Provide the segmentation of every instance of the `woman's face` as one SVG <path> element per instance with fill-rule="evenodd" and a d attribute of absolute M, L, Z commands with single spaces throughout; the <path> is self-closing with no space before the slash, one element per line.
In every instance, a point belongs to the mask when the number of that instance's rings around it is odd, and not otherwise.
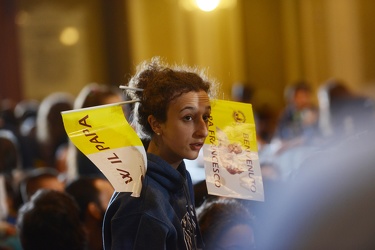
<path fill-rule="evenodd" d="M 160 124 L 160 135 L 155 135 L 161 138 L 159 145 L 159 153 L 162 158 L 176 168 L 184 158 L 191 160 L 196 159 L 208 133 L 207 125 L 211 110 L 210 101 L 206 92 L 202 90 L 198 92 L 189 92 L 182 95 L 171 102 L 167 111 L 167 118 L 166 122 Z"/>

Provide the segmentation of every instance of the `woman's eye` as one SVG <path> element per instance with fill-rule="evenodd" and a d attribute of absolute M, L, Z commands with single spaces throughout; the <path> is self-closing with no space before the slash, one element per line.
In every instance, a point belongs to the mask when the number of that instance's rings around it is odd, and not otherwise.
<path fill-rule="evenodd" d="M 210 115 L 205 115 L 204 117 L 203 115 L 203 120 L 206 122 L 208 122 L 210 117 Z"/>
<path fill-rule="evenodd" d="M 184 120 L 189 121 L 193 120 L 192 119 L 192 116 L 186 116 L 185 115 Z"/>

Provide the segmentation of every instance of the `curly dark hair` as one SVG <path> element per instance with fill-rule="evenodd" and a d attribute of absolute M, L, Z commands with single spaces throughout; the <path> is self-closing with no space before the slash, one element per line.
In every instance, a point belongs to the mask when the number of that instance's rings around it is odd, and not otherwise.
<path fill-rule="evenodd" d="M 87 240 L 83 226 L 79 219 L 79 207 L 71 196 L 66 193 L 53 190 L 41 189 L 35 193 L 30 201 L 26 203 L 20 208 L 17 223 L 19 229 L 22 246 L 25 250 L 44 249 L 67 250 L 65 249 L 78 250 L 82 250 L 86 249 Z"/>
<path fill-rule="evenodd" d="M 145 61 L 138 66 L 136 74 L 129 80 L 129 87 L 142 89 L 144 91 L 129 91 L 129 96 L 134 100 L 141 100 L 134 105 L 132 124 L 136 129 L 139 135 L 143 139 L 150 139 L 153 134 L 153 131 L 147 120 L 149 115 L 153 115 L 159 122 L 165 122 L 167 118 L 166 116 L 167 110 L 171 101 L 185 93 L 193 91 L 197 92 L 201 90 L 205 91 L 211 98 L 213 95 L 212 87 L 214 82 L 209 81 L 203 70 L 199 71 L 198 68 L 189 67 L 184 65 L 176 66 L 170 66 L 165 63 L 158 57 L 154 57 L 149 61 Z"/>
<path fill-rule="evenodd" d="M 254 228 L 254 218 L 252 214 L 245 205 L 241 202 L 233 198 L 217 197 L 212 197 L 211 199 L 207 199 L 197 210 L 198 221 L 203 239 L 205 242 L 205 249 L 215 249 L 215 243 L 219 238 L 223 237 L 224 233 L 232 227 L 238 225 L 247 225 L 251 228 Z"/>

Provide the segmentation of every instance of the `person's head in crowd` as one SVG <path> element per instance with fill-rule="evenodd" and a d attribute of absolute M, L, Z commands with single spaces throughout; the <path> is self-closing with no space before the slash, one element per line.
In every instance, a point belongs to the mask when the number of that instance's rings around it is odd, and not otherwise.
<path fill-rule="evenodd" d="M 276 111 L 268 105 L 266 103 L 265 105 L 261 105 L 261 106 L 254 110 L 254 117 L 256 128 L 257 137 L 258 143 L 258 149 L 259 151 L 263 149 L 263 146 L 270 143 L 275 130 L 275 128 L 277 124 L 277 118 Z"/>
<path fill-rule="evenodd" d="M 32 196 L 31 200 L 26 203 L 20 208 L 17 223 L 19 231 L 21 243 L 24 250 L 82 250 L 86 249 L 86 240 L 83 226 L 79 218 L 79 209 L 76 203 L 72 197 L 64 192 L 52 190 L 40 190 Z"/>
<path fill-rule="evenodd" d="M 346 136 L 365 130 L 371 129 L 375 124 L 375 101 L 370 98 L 354 92 L 347 85 L 347 83 L 339 79 L 330 79 L 320 86 L 318 93 L 318 97 L 320 112 L 320 126 L 324 135 L 329 136 L 333 135 Z"/>
<path fill-rule="evenodd" d="M 40 159 L 35 163 L 37 167 L 55 167 L 55 160 L 56 150 L 63 144 L 68 143 L 68 138 L 64 126 L 61 114 L 62 111 L 72 110 L 73 104 L 74 99 L 72 95 L 64 92 L 54 92 L 43 99 L 40 104 L 37 112 L 36 125 L 36 137 L 38 144 L 40 147 Z"/>
<path fill-rule="evenodd" d="M 50 167 L 61 171 L 57 157 L 60 149 L 64 147 L 68 142 L 68 137 L 65 130 L 61 114 L 61 112 L 73 109 L 74 96 L 65 92 L 53 92 L 44 98 L 40 103 L 37 110 L 34 145 L 38 148 L 33 153 L 32 159 L 30 163 L 32 167 L 40 168 L 41 167 Z"/>
<path fill-rule="evenodd" d="M 287 149 L 293 148 L 310 143 L 315 137 L 319 135 L 318 124 L 319 115 L 312 98 L 312 90 L 309 84 L 304 81 L 297 81 L 294 85 L 288 86 L 285 95 L 287 102 L 287 104 L 280 114 L 273 138 L 273 144 L 275 145 L 280 144 L 280 149 L 277 154 L 279 154 Z"/>
<path fill-rule="evenodd" d="M 90 83 L 83 87 L 80 92 L 76 98 L 74 102 L 74 109 L 84 108 L 89 107 L 114 103 L 123 101 L 122 93 L 119 89 L 112 86 L 102 84 L 94 83 Z"/>
<path fill-rule="evenodd" d="M 16 226 L 17 212 L 17 208 L 15 208 L 15 191 L 13 185 L 12 179 L 8 176 L 2 175 L 0 172 L 0 250 L 23 250 L 20 243 Z"/>
<path fill-rule="evenodd" d="M 102 225 L 105 212 L 114 190 L 112 186 L 107 179 L 96 177 L 87 177 L 83 176 L 73 181 L 66 186 L 66 192 L 74 198 L 80 209 L 80 219 L 84 226 L 88 241 L 88 250 L 98 250 L 103 249 L 102 236 Z"/>
<path fill-rule="evenodd" d="M 286 93 L 286 98 L 288 98 L 289 99 L 291 104 L 298 110 L 302 110 L 311 107 L 313 102 L 312 99 L 312 90 L 310 86 L 307 82 L 303 81 L 299 81 L 290 87 Z"/>
<path fill-rule="evenodd" d="M 0 219 L 3 219 L 7 222 L 13 225 L 15 224 L 15 220 L 17 217 L 18 208 L 16 203 L 17 195 L 15 184 L 12 178 L 8 176 L 0 174 L 0 183 L 5 187 L 0 186 L 0 188 L 4 190 L 4 194 L 0 190 L 0 202 L 4 202 L 4 203 L 0 205 L 0 207 L 5 207 L 1 209 L 0 215 L 3 215 L 3 218 L 0 217 Z M 1 198 L 4 198 L 3 201 Z"/>
<path fill-rule="evenodd" d="M 232 85 L 231 92 L 231 96 L 233 101 L 246 103 L 250 103 L 253 96 L 254 92 L 253 88 L 248 84 L 244 83 L 238 82 Z"/>
<path fill-rule="evenodd" d="M 19 122 L 19 126 L 20 134 L 22 136 L 28 137 L 26 136 L 32 136 L 34 132 L 35 134 L 36 121 L 37 113 L 39 106 L 39 101 L 32 99 L 26 99 L 21 101 L 16 104 L 14 112 L 15 112 L 15 116 Z"/>
<path fill-rule="evenodd" d="M 19 150 L 18 140 L 14 133 L 9 130 L 1 129 L 0 130 L 0 173 L 3 174 L 13 177 L 14 171 L 20 168 L 22 164 L 21 165 L 21 160 Z"/>
<path fill-rule="evenodd" d="M 256 244 L 255 240 L 254 219 L 252 215 L 246 207 L 240 202 L 232 198 L 217 197 L 215 198 L 212 197 L 206 200 L 197 210 L 198 220 L 205 245 L 204 249 L 211 250 L 217 249 L 236 250 L 248 250 L 255 249 Z"/>
<path fill-rule="evenodd" d="M 36 192 L 41 189 L 46 189 L 60 191 L 64 191 L 65 186 L 65 182 L 62 176 L 57 170 L 47 167 L 42 168 L 38 168 L 30 170 L 26 172 L 24 177 L 20 183 L 20 193 L 23 203 L 29 201 L 31 196 Z"/>
<path fill-rule="evenodd" d="M 19 124 L 14 112 L 15 107 L 16 103 L 13 100 L 9 99 L 2 99 L 0 102 L 0 129 L 6 129 L 11 131 L 17 135 L 18 135 Z"/>
<path fill-rule="evenodd" d="M 72 110 L 73 106 L 73 96 L 67 93 L 61 92 L 56 92 L 49 95 L 43 99 L 39 106 L 37 113 L 37 135 L 38 141 L 43 143 L 52 141 L 60 142 L 57 145 L 61 142 L 66 142 L 66 135 L 63 124 L 61 114 L 62 111 Z"/>

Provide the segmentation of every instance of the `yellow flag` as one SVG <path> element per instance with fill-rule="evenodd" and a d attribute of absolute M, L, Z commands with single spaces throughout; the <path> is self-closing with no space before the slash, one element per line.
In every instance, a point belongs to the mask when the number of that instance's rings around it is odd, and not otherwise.
<path fill-rule="evenodd" d="M 213 100 L 211 103 L 211 116 L 208 126 L 209 134 L 206 139 L 203 151 L 207 188 L 209 194 L 237 198 L 261 201 L 264 201 L 264 195 L 263 184 L 259 161 L 256 134 L 255 123 L 251 104 L 221 100 Z"/>
<path fill-rule="evenodd" d="M 132 196 L 139 197 L 142 185 L 142 179 L 145 174 L 147 166 L 146 152 L 141 141 L 136 133 L 127 121 L 124 115 L 122 107 L 123 102 L 114 104 L 98 106 L 87 108 L 62 112 L 65 129 L 70 139 L 77 148 L 87 156 L 106 177 L 117 192 L 132 192 Z"/>

